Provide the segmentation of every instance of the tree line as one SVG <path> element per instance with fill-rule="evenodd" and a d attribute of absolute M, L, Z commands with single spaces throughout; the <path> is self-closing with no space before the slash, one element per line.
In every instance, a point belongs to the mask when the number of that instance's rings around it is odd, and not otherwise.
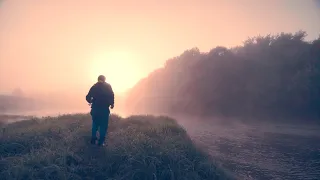
<path fill-rule="evenodd" d="M 180 113 L 201 116 L 259 117 L 304 118 L 315 118 L 320 117 L 320 37 L 312 41 L 305 41 L 306 32 L 300 31 L 295 33 L 281 33 L 276 35 L 258 36 L 247 39 L 242 46 L 228 48 L 221 46 L 216 47 L 207 52 L 202 52 L 197 48 L 188 49 L 179 56 L 167 60 L 164 67 L 156 70 L 140 81 L 131 89 L 128 96 L 126 106 L 127 111 L 137 113 L 165 113 L 169 114 Z"/>

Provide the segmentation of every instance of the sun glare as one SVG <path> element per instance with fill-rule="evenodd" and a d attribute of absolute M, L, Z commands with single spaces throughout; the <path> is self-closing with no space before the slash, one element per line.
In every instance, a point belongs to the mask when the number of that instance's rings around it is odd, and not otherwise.
<path fill-rule="evenodd" d="M 106 76 L 106 81 L 112 85 L 114 91 L 119 93 L 124 92 L 128 89 L 132 87 L 140 78 L 140 72 L 139 66 L 137 63 L 137 58 L 133 54 L 126 52 L 116 51 L 104 53 L 97 54 L 93 59 L 91 65 L 91 77 L 92 81 L 97 81 L 97 77 L 102 74 Z"/>

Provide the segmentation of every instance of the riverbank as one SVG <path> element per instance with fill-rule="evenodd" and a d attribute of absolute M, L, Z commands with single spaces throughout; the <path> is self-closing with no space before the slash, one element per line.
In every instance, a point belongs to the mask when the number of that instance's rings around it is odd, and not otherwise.
<path fill-rule="evenodd" d="M 208 155 L 197 148 L 186 133 L 186 131 L 177 124 L 175 120 L 167 117 L 153 116 L 131 116 L 127 118 L 122 118 L 116 115 L 111 116 L 109 128 L 108 146 L 101 148 L 96 147 L 89 144 L 90 136 L 90 127 L 91 121 L 89 115 L 81 114 L 69 115 L 55 117 L 39 118 L 8 124 L 5 129 L 1 132 L 0 143 L 0 151 L 1 157 L 0 164 L 1 170 L 0 174 L 3 179 L 209 179 L 231 179 L 230 176 L 217 166 Z"/>

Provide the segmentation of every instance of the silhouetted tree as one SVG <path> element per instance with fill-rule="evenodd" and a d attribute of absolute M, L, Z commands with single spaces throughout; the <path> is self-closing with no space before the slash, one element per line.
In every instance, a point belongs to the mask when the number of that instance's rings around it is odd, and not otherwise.
<path fill-rule="evenodd" d="M 15 96 L 19 97 L 23 97 L 24 95 L 23 90 L 22 92 L 21 88 L 16 88 L 12 91 L 12 95 Z"/>

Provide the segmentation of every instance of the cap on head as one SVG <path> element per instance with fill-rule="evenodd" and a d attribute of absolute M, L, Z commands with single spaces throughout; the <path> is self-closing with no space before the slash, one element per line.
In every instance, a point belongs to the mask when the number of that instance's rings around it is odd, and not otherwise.
<path fill-rule="evenodd" d="M 105 82 L 106 80 L 105 76 L 101 75 L 98 77 L 98 81 L 100 81 Z"/>

